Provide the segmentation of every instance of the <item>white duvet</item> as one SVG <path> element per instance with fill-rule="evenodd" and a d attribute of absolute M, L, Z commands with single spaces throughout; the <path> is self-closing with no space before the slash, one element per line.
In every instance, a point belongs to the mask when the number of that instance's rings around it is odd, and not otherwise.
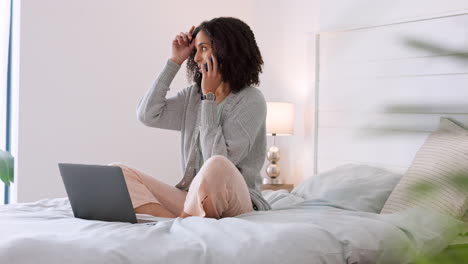
<path fill-rule="evenodd" d="M 263 191 L 264 195 L 273 206 L 274 210 L 263 212 L 254 212 L 220 220 L 196 217 L 169 219 L 161 217 L 155 225 L 119 223 L 83 220 L 74 218 L 67 198 L 42 200 L 34 203 L 8 205 L 0 207 L 0 263 L 68 263 L 228 263 L 407 263 L 415 254 L 441 251 L 457 234 L 461 228 L 461 223 L 449 217 L 416 209 L 396 214 L 386 215 L 348 210 L 319 199 L 305 200 L 301 197 L 281 191 Z"/>

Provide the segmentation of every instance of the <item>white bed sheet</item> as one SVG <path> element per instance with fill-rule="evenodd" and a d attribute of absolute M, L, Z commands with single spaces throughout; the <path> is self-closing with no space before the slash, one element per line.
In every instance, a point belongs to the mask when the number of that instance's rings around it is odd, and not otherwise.
<path fill-rule="evenodd" d="M 0 263 L 168 263 L 407 263 L 417 252 L 437 252 L 443 249 L 460 231 L 462 224 L 454 219 L 434 213 L 410 210 L 403 213 L 388 215 L 360 212 L 343 209 L 326 201 L 316 200 L 303 201 L 301 197 L 290 194 L 284 191 L 264 191 L 263 194 L 275 209 L 267 212 L 253 212 L 230 218 L 224 218 L 219 220 L 196 217 L 170 219 L 164 218 L 153 218 L 160 221 L 154 225 L 103 222 L 74 219 L 67 198 L 41 200 L 34 203 L 17 204 L 0 207 Z"/>

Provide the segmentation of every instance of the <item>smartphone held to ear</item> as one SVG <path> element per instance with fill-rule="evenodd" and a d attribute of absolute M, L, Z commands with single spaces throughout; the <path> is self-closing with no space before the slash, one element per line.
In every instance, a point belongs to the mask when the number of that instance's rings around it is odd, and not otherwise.
<path fill-rule="evenodd" d="M 208 71 L 208 64 L 206 63 L 204 64 L 205 70 L 206 71 Z M 211 64 L 213 64 L 213 59 L 210 57 Z"/>

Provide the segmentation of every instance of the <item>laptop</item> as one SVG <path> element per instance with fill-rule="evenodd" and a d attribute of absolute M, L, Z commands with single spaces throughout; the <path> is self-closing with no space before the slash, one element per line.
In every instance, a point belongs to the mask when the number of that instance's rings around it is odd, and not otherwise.
<path fill-rule="evenodd" d="M 75 217 L 90 220 L 96 220 L 117 222 L 140 223 L 154 223 L 158 221 L 141 218 L 137 219 L 126 184 L 123 173 L 121 168 L 116 166 L 94 165 L 63 163 L 59 163 L 58 165 L 73 212 Z"/>

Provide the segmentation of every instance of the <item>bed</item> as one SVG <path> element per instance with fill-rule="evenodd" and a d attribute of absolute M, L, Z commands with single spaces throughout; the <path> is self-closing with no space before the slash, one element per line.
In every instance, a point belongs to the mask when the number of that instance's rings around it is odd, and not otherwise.
<path fill-rule="evenodd" d="M 310 134 L 314 137 L 313 144 L 304 146 L 313 152 L 313 173 L 290 193 L 284 190 L 262 192 L 274 209 L 270 211 L 249 213 L 234 217 L 217 220 L 195 217 L 170 219 L 145 216 L 158 222 L 154 224 L 131 224 L 81 220 L 74 218 L 67 198 L 47 199 L 35 202 L 0 206 L 0 263 L 260 263 L 417 263 L 416 257 L 422 255 L 437 258 L 444 249 L 463 249 L 466 224 L 455 217 L 436 211 L 410 208 L 389 214 L 380 213 L 425 141 L 438 128 L 440 117 L 448 117 L 468 128 L 467 89 L 468 63 L 457 60 L 457 54 L 445 49 L 435 48 L 423 41 L 446 44 L 457 51 L 460 43 L 467 43 L 456 25 L 467 25 L 468 14 L 456 14 L 369 27 L 326 32 L 314 35 L 316 42 L 311 49 L 316 51 L 316 84 L 311 105 L 314 109 Z M 446 39 L 447 34 L 459 37 Z"/>
<path fill-rule="evenodd" d="M 313 47 L 316 51 L 316 82 L 314 112 L 314 169 L 317 174 L 348 162 L 380 167 L 406 175 L 411 167 L 417 163 L 417 155 L 427 140 L 438 127 L 442 118 L 447 118 L 461 127 L 468 128 L 468 69 L 467 48 L 468 38 L 463 28 L 468 22 L 468 13 L 464 10 L 454 10 L 450 13 L 428 14 L 377 24 L 372 24 L 346 28 L 333 29 L 316 34 Z M 467 216 L 465 212 L 463 236 L 458 236 L 444 252 L 433 259 L 433 263 L 468 263 Z M 459 164 L 468 164 L 466 147 L 455 157 L 463 157 Z M 435 144 L 430 148 L 425 149 L 427 154 L 433 147 L 450 149 L 452 145 Z M 427 161 L 425 165 L 417 164 L 421 168 L 426 168 L 426 172 L 435 171 Z M 458 201 L 447 193 L 446 201 Z M 467 143 L 466 138 L 454 145 L 459 146 Z M 443 164 L 438 160 L 432 160 L 432 164 Z M 452 164 L 444 168 L 452 168 Z"/>
<path fill-rule="evenodd" d="M 12 204 L 0 207 L 0 263 L 206 263 L 408 263 L 418 255 L 442 251 L 462 230 L 462 222 L 443 214 L 419 209 L 413 209 L 394 214 L 377 214 L 402 175 L 380 168 L 356 164 L 346 164 L 310 178 L 289 193 L 284 190 L 262 192 L 274 210 L 254 212 L 219 220 L 195 217 L 173 219 L 145 216 L 158 222 L 141 224 L 117 223 L 85 220 L 74 218 L 67 198 L 47 199 L 31 203 Z"/>
<path fill-rule="evenodd" d="M 456 157 L 464 170 L 466 179 L 468 159 L 466 137 L 460 137 L 462 140 L 449 143 L 445 140 L 425 146 L 429 138 L 441 125 L 443 119 L 454 122 L 447 127 L 457 127 L 465 136 L 468 125 L 468 69 L 467 48 L 468 38 L 463 27 L 468 21 L 468 14 L 465 9 L 447 14 L 434 14 L 403 19 L 398 21 L 325 31 L 315 35 L 316 81 L 314 112 L 314 169 L 318 174 L 345 163 L 351 162 L 384 168 L 407 175 L 426 174 L 436 171 L 444 173 L 453 168 L 457 163 L 446 164 L 444 158 L 449 156 Z M 433 259 L 431 263 L 463 263 L 468 262 L 467 226 L 468 218 L 465 212 L 463 236 L 458 236 L 444 252 Z M 464 196 L 460 200 L 447 192 L 444 205 L 432 202 L 442 210 L 466 199 Z M 459 152 L 448 155 L 453 146 L 459 147 Z M 439 149 L 437 155 L 428 154 L 435 149 Z M 462 211 L 466 209 L 466 205 L 460 207 Z M 457 212 L 458 218 L 464 212 Z"/>

